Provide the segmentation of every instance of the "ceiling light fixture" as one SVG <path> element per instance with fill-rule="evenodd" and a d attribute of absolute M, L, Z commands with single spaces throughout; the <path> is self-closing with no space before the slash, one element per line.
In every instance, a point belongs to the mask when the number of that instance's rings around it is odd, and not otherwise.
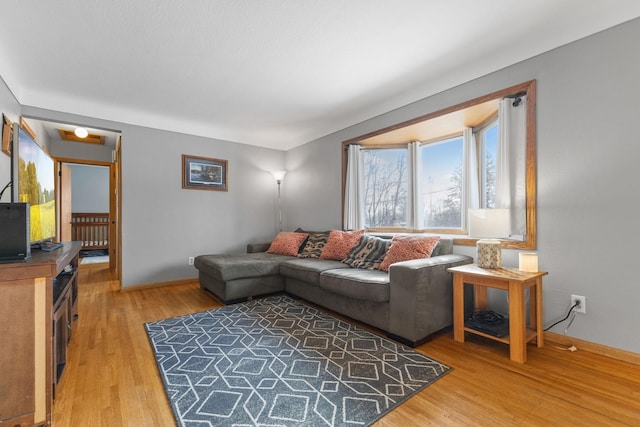
<path fill-rule="evenodd" d="M 88 130 L 82 127 L 77 127 L 74 132 L 77 137 L 80 138 L 86 138 L 88 135 Z"/>

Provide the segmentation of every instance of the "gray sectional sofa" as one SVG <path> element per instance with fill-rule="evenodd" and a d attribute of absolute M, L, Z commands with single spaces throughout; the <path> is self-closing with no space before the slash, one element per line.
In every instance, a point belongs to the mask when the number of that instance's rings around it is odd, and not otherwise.
<path fill-rule="evenodd" d="M 432 257 L 395 263 L 391 265 L 388 272 L 353 268 L 339 261 L 271 254 L 265 253 L 270 243 L 248 245 L 246 254 L 228 254 L 202 255 L 195 258 L 194 266 L 198 269 L 200 286 L 227 304 L 242 301 L 255 296 L 283 292 L 311 302 L 385 331 L 389 337 L 408 345 L 415 346 L 425 341 L 433 333 L 452 324 L 452 278 L 447 268 L 474 262 L 472 257 L 452 254 L 453 240 L 441 239 Z"/>

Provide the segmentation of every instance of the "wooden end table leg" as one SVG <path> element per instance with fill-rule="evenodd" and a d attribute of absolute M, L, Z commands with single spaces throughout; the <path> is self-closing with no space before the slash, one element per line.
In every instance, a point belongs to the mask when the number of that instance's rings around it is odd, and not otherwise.
<path fill-rule="evenodd" d="M 517 362 L 522 363 L 526 362 L 526 325 L 524 287 L 519 283 L 514 281 L 509 281 L 509 322 L 510 344 L 510 359 Z"/>
<path fill-rule="evenodd" d="M 488 306 L 488 290 L 486 286 L 474 285 L 474 308 L 477 310 L 487 310 Z"/>
<path fill-rule="evenodd" d="M 536 337 L 537 347 L 539 348 L 543 347 L 544 343 L 544 337 L 543 314 L 542 316 L 543 310 L 542 281 L 542 277 L 536 278 L 535 293 L 535 298 L 536 306 L 535 310 L 536 316 Z M 533 294 L 529 297 L 533 300 Z"/>
<path fill-rule="evenodd" d="M 529 295 L 529 319 L 528 328 L 535 329 L 537 325 L 537 309 L 536 311 L 537 304 L 537 300 L 535 290 L 535 286 L 533 286 L 528 289 Z"/>
<path fill-rule="evenodd" d="M 464 287 L 463 274 L 457 273 L 453 273 L 453 313 L 454 335 L 454 340 L 460 342 L 464 342 Z"/>

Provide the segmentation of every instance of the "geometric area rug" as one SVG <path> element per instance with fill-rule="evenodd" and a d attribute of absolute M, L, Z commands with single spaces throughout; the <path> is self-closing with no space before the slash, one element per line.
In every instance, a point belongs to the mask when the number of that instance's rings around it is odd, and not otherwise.
<path fill-rule="evenodd" d="M 379 336 L 319 311 L 287 296 L 272 296 L 198 313 L 144 324 L 178 425 L 184 426 L 368 426 L 443 375 L 449 372 L 451 368 L 398 343 Z"/>

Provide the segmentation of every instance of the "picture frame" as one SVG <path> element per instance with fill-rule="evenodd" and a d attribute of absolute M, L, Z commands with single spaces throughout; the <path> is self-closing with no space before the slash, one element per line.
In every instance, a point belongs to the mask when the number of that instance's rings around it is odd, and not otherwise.
<path fill-rule="evenodd" d="M 3 113 L 2 130 L 2 140 L 1 151 L 10 157 L 12 153 L 13 126 L 12 121 Z"/>
<path fill-rule="evenodd" d="M 187 155 L 182 154 L 182 189 L 210 190 L 215 191 L 228 191 L 228 164 L 227 160 Z"/>

